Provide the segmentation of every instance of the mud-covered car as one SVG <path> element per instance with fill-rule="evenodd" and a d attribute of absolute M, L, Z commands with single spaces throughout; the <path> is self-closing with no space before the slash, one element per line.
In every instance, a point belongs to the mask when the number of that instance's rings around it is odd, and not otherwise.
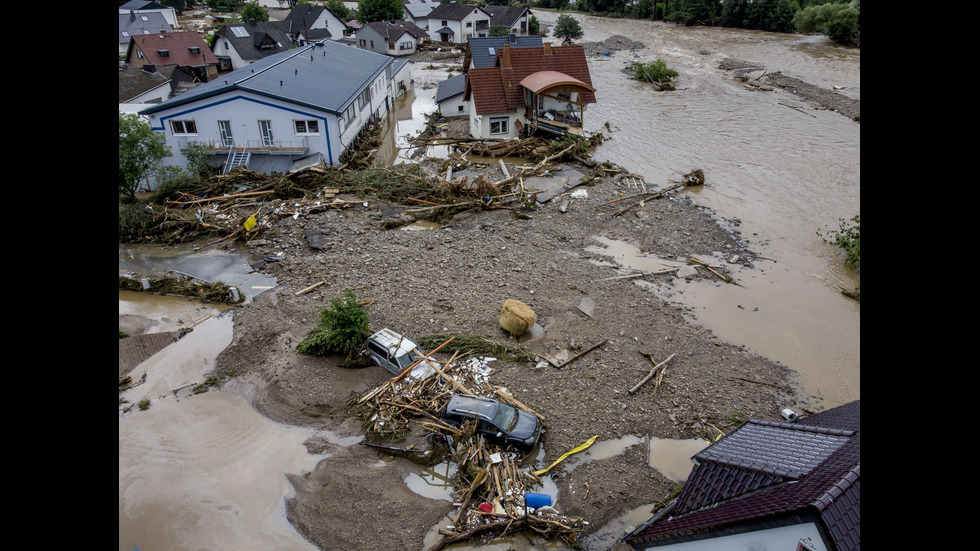
<path fill-rule="evenodd" d="M 366 350 L 371 362 L 386 369 L 396 376 L 411 365 L 416 364 L 406 378 L 413 379 L 420 379 L 433 376 L 436 372 L 429 364 L 429 361 L 437 366 L 441 365 L 433 360 L 419 361 L 421 357 L 415 351 L 424 352 L 418 344 L 404 336 L 388 328 L 384 328 L 370 336 L 367 341 Z"/>
<path fill-rule="evenodd" d="M 515 447 L 527 452 L 534 447 L 541 435 L 541 422 L 534 414 L 521 410 L 502 402 L 489 398 L 460 394 L 454 394 L 440 413 L 440 418 L 449 425 L 459 426 L 468 419 L 477 419 L 476 430 L 504 447 Z"/>

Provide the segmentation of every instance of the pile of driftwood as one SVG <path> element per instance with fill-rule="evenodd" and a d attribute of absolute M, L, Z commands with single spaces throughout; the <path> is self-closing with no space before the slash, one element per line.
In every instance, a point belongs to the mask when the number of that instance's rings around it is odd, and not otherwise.
<path fill-rule="evenodd" d="M 410 432 L 413 424 L 424 432 L 446 435 L 446 453 L 457 465 L 455 485 L 458 509 L 452 519 L 452 525 L 438 530 L 444 538 L 429 550 L 436 551 L 450 544 L 481 536 L 500 536 L 528 529 L 548 539 L 559 538 L 573 544 L 584 527 L 583 519 L 562 516 L 552 507 L 527 508 L 525 496 L 542 481 L 532 470 L 520 467 L 526 457 L 487 441 L 475 431 L 475 421 L 458 427 L 448 425 L 440 420 L 439 413 L 453 393 L 491 397 L 544 418 L 517 400 L 504 388 L 491 384 L 486 359 L 456 351 L 446 362 L 437 362 L 429 356 L 420 360 L 429 366 L 433 375 L 411 378 L 412 366 L 350 404 L 366 420 L 365 429 L 374 441 L 367 444 L 385 451 L 427 453 L 414 443 L 398 448 L 390 446 Z M 449 344 L 452 338 L 433 352 Z"/>

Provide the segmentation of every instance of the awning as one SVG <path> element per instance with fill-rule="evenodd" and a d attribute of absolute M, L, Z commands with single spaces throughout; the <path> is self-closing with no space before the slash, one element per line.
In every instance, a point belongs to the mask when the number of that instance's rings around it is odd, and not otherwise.
<path fill-rule="evenodd" d="M 594 88 L 585 83 L 566 74 L 556 71 L 541 71 L 531 74 L 524 78 L 519 84 L 535 93 L 538 93 L 549 88 L 560 85 L 570 85 L 582 87 L 590 91 L 595 92 Z"/>

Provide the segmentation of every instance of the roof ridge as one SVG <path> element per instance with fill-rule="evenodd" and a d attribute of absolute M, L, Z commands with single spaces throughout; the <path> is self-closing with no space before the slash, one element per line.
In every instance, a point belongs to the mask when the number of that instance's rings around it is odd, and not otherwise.
<path fill-rule="evenodd" d="M 748 423 L 763 426 L 796 430 L 807 432 L 837 436 L 851 436 L 856 435 L 857 431 L 846 429 L 834 428 L 809 425 L 803 425 L 794 423 L 771 421 L 755 419 L 749 419 Z"/>

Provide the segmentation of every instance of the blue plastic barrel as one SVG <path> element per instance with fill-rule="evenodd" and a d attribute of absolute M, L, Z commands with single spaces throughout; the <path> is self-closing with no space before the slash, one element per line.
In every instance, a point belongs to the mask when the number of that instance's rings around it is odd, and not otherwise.
<path fill-rule="evenodd" d="M 534 493 L 525 493 L 526 507 L 537 509 L 544 506 L 551 506 L 551 496 L 546 494 Z"/>

